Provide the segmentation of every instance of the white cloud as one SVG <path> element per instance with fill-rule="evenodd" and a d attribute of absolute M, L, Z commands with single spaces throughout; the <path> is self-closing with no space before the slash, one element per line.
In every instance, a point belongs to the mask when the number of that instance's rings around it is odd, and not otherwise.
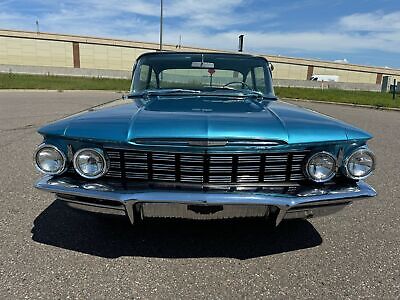
<path fill-rule="evenodd" d="M 252 21 L 245 15 L 240 14 L 235 10 L 244 5 L 245 0 L 221 0 L 210 3 L 206 3 L 196 0 L 164 0 L 164 16 L 166 20 L 171 19 L 182 19 L 184 26 L 194 27 L 194 26 L 218 28 L 222 29 L 231 25 L 248 23 Z M 137 16 L 153 17 L 158 18 L 160 14 L 160 0 L 81 0 L 83 1 L 72 0 L 61 2 L 71 7 L 77 7 L 79 12 L 82 12 L 82 7 L 90 8 L 90 11 L 94 13 L 99 12 L 108 13 L 109 15 L 122 14 L 133 14 Z M 265 14 L 266 18 L 271 14 Z"/>
<path fill-rule="evenodd" d="M 340 18 L 338 22 L 329 27 L 311 31 L 251 31 L 245 32 L 245 44 L 248 50 L 261 53 L 275 53 L 293 51 L 315 53 L 331 52 L 344 53 L 352 53 L 366 51 L 380 51 L 390 53 L 400 53 L 400 11 L 385 14 L 378 12 L 363 14 L 354 14 Z M 216 48 L 227 49 L 235 49 L 237 44 L 237 36 L 244 32 L 231 30 L 215 34 L 211 36 L 199 29 L 195 34 L 188 32 L 184 33 L 186 44 L 192 44 L 197 46 L 206 45 Z"/>
<path fill-rule="evenodd" d="M 376 50 L 395 53 L 400 53 L 400 37 L 389 39 L 380 35 L 368 36 L 350 33 L 322 32 L 316 32 L 308 31 L 291 33 L 287 32 L 267 31 L 269 32 L 246 31 L 245 33 L 245 51 L 260 53 L 285 53 L 292 52 L 325 53 L 329 52 L 346 53 L 354 53 L 359 51 L 372 50 Z M 179 33 L 183 35 L 183 44 L 204 47 L 208 47 L 227 50 L 236 50 L 237 46 L 237 36 L 243 32 L 233 31 L 211 34 L 201 31 L 182 30 L 178 32 L 166 32 L 165 41 L 172 43 L 176 43 Z M 146 38 L 151 38 L 148 33 Z"/>
<path fill-rule="evenodd" d="M 384 14 L 381 10 L 376 12 L 367 13 L 361 14 L 354 14 L 340 18 L 339 24 L 343 30 L 348 31 L 375 32 L 394 32 L 400 30 L 400 11 L 396 11 L 391 13 Z"/>
<path fill-rule="evenodd" d="M 158 21 L 160 10 L 160 0 L 64 0 L 56 2 L 51 2 L 43 0 L 31 0 L 29 7 L 38 7 L 40 14 L 36 16 L 30 13 L 27 20 L 24 20 L 24 15 L 19 15 L 10 9 L 0 16 L 0 26 L 4 28 L 16 28 L 33 30 L 35 19 L 39 19 L 42 31 L 47 31 L 78 34 L 109 35 L 116 37 L 124 37 L 129 32 L 133 35 L 156 31 L 159 26 Z M 247 11 L 241 7 L 246 4 L 246 0 L 221 0 L 211 3 L 195 0 L 164 0 L 164 14 L 166 29 L 169 23 L 171 31 L 179 31 L 180 28 L 205 31 L 209 29 L 223 31 L 246 24 L 255 23 L 260 16 L 265 20 L 273 18 L 273 14 L 267 13 L 261 14 Z"/>
<path fill-rule="evenodd" d="M 343 59 L 338 59 L 333 61 L 337 63 L 347 64 L 350 62 L 345 58 Z"/>

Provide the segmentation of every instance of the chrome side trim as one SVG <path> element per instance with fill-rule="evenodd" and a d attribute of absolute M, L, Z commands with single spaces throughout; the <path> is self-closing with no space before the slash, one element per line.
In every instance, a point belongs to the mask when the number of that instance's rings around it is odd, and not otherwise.
<path fill-rule="evenodd" d="M 123 206 L 132 223 L 134 222 L 134 209 L 136 204 L 143 203 L 159 203 L 197 205 L 245 205 L 249 206 L 258 205 L 272 206 L 277 207 L 280 211 L 275 223 L 279 224 L 288 212 L 295 209 L 308 209 L 309 206 L 320 206 L 344 204 L 356 200 L 368 197 L 372 197 L 376 195 L 375 190 L 363 181 L 345 185 L 334 185 L 310 188 L 310 189 L 299 192 L 295 195 L 270 193 L 251 191 L 252 192 L 240 191 L 231 192 L 223 191 L 211 191 L 207 192 L 192 190 L 171 190 L 142 187 L 138 186 L 135 188 L 126 189 L 100 184 L 87 186 L 87 181 L 81 180 L 73 180 L 65 178 L 45 176 L 36 183 L 36 188 L 58 194 L 97 199 L 108 200 L 118 202 Z"/>

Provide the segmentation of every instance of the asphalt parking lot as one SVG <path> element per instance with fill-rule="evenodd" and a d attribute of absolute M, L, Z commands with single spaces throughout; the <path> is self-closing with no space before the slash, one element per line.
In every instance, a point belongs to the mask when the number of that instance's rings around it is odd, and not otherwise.
<path fill-rule="evenodd" d="M 375 175 L 367 180 L 378 190 L 378 197 L 354 205 L 335 215 L 319 219 L 285 222 L 274 232 L 266 232 L 258 222 L 152 222 L 141 228 L 131 228 L 125 218 L 113 217 L 101 217 L 69 209 L 54 200 L 52 195 L 35 190 L 32 183 L 39 177 L 32 164 L 32 152 L 42 138 L 35 132 L 40 125 L 64 116 L 119 97 L 115 92 L 7 92 L 0 92 L 0 246 L 0 298 L 123 298 L 261 298 L 265 297 L 284 298 L 398 298 L 400 294 L 400 201 L 399 197 L 400 139 L 400 112 L 394 112 L 327 104 L 300 103 L 305 106 L 359 126 L 373 133 L 375 137 L 369 144 L 378 157 L 378 168 Z"/>

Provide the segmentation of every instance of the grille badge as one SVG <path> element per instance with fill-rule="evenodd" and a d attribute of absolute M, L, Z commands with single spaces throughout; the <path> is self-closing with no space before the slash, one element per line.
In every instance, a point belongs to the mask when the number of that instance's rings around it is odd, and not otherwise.
<path fill-rule="evenodd" d="M 228 141 L 222 140 L 191 140 L 193 141 L 188 141 L 188 144 L 191 146 L 202 146 L 206 147 L 219 146 L 223 146 L 227 145 Z"/>

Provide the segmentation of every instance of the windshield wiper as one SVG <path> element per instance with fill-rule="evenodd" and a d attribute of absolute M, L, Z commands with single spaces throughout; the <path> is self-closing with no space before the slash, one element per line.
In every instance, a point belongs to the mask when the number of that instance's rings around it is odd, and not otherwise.
<path fill-rule="evenodd" d="M 265 95 L 261 92 L 253 90 L 245 89 L 237 89 L 230 87 L 216 87 L 213 92 L 217 92 L 220 90 L 227 90 L 235 93 L 229 94 L 233 96 L 246 97 L 255 98 L 265 100 L 274 100 L 278 99 L 275 97 L 270 97 Z"/>
<path fill-rule="evenodd" d="M 218 96 L 232 97 L 255 98 L 258 100 L 276 100 L 276 97 L 269 97 L 258 91 L 241 89 L 237 89 L 229 87 L 218 87 L 211 91 L 205 91 L 189 89 L 157 89 L 145 90 L 139 93 L 132 94 L 127 97 L 130 98 L 148 98 L 156 96 L 192 95 L 198 95 L 209 96 L 213 95 Z M 226 93 L 218 94 L 218 91 L 222 90 L 226 90 L 231 93 Z"/>
<path fill-rule="evenodd" d="M 277 100 L 277 98 L 276 97 L 272 97 L 266 96 L 261 92 L 252 90 L 247 90 L 242 94 L 246 97 L 250 97 L 265 100 Z"/>
<path fill-rule="evenodd" d="M 153 89 L 151 90 L 144 90 L 143 92 L 139 93 L 131 94 L 130 97 L 144 97 L 146 98 L 154 96 L 169 95 L 184 94 L 188 94 L 192 95 L 193 94 L 198 94 L 202 92 L 200 90 L 182 89 Z"/>

